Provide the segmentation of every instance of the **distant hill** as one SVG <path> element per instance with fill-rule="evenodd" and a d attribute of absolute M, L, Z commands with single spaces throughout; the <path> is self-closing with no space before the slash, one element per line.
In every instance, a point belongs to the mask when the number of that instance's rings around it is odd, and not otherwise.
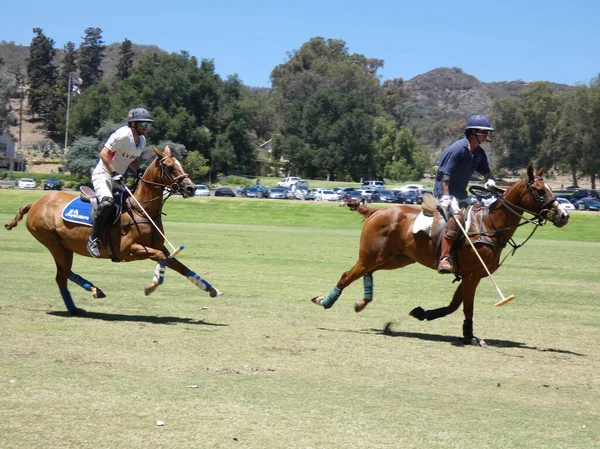
<path fill-rule="evenodd" d="M 493 100 L 509 97 L 516 98 L 532 83 L 521 81 L 510 81 L 486 83 L 480 81 L 473 76 L 465 73 L 459 68 L 452 68 L 442 67 L 430 71 L 405 81 L 405 86 L 412 94 L 412 99 L 408 107 L 407 125 L 416 130 L 418 136 L 429 144 L 435 157 L 441 153 L 449 144 L 461 135 L 465 119 L 471 115 L 476 114 L 491 115 Z M 574 88 L 566 84 L 549 83 L 553 91 L 558 92 Z"/>
<path fill-rule="evenodd" d="M 465 73 L 459 68 L 448 68 L 444 67 L 435 69 L 415 77 L 405 82 L 406 86 L 414 96 L 413 106 L 421 118 L 431 122 L 444 119 L 462 119 L 476 113 L 489 115 L 494 99 L 508 97 L 518 97 L 524 88 L 532 83 L 521 81 L 511 81 L 487 83 L 480 81 L 473 76 Z M 570 89 L 573 87 L 562 84 L 550 83 L 551 88 L 556 92 Z"/>
<path fill-rule="evenodd" d="M 0 41 L 0 58 L 2 58 L 7 68 L 14 72 L 20 71 L 24 76 L 27 72 L 27 59 L 29 56 L 29 46 L 15 45 L 14 42 Z M 119 54 L 120 42 L 106 46 L 104 53 L 105 55 L 101 63 L 100 68 L 104 73 L 104 77 L 112 77 L 116 72 L 116 67 L 120 58 Z M 156 46 L 149 46 L 132 44 L 133 60 L 134 64 L 145 55 L 149 53 L 168 53 Z M 64 53 L 63 49 L 57 49 L 55 60 L 55 64 L 59 67 Z"/>

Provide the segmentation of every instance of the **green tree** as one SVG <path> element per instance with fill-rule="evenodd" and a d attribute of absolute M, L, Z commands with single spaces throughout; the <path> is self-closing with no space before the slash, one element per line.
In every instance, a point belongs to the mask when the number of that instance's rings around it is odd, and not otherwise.
<path fill-rule="evenodd" d="M 59 85 L 60 85 L 66 93 L 69 86 L 69 77 L 77 72 L 77 51 L 74 43 L 70 41 L 64 46 L 64 52 L 62 60 L 60 67 L 60 72 L 58 80 Z"/>
<path fill-rule="evenodd" d="M 124 80 L 130 76 L 133 65 L 133 57 L 132 42 L 126 38 L 121 45 L 119 49 L 119 60 L 117 64 L 116 78 L 120 80 Z"/>
<path fill-rule="evenodd" d="M 186 157 L 184 163 L 185 168 L 190 177 L 196 182 L 205 179 L 209 172 L 210 168 L 209 164 L 207 159 L 198 152 L 189 152 Z"/>
<path fill-rule="evenodd" d="M 96 85 L 102 80 L 103 72 L 100 67 L 100 65 L 104 57 L 104 47 L 102 37 L 102 30 L 99 28 L 89 27 L 85 29 L 85 35 L 78 51 L 79 55 L 78 61 L 79 69 L 79 73 L 85 88 Z"/>
<path fill-rule="evenodd" d="M 294 162 L 290 165 L 297 166 L 308 173 L 326 174 L 330 177 L 344 170 L 354 178 L 372 173 L 371 159 L 372 124 L 378 110 L 381 91 L 376 71 L 384 65 L 381 60 L 368 58 L 359 54 L 349 54 L 344 41 L 317 37 L 304 44 L 300 49 L 289 54 L 289 59 L 271 72 L 273 102 L 282 119 L 279 132 L 284 138 L 278 140 L 284 145 L 281 151 L 284 158 Z M 305 158 L 302 162 L 296 155 L 286 153 L 300 149 Z M 300 138 L 306 147 L 298 146 L 296 139 L 286 139 L 292 136 Z"/>
<path fill-rule="evenodd" d="M 65 157 L 65 169 L 75 175 L 84 176 L 90 176 L 91 172 L 99 160 L 99 154 L 102 143 L 97 137 L 85 136 L 75 139 Z"/>
<path fill-rule="evenodd" d="M 11 117 L 11 111 L 9 107 L 9 99 L 17 95 L 18 89 L 18 85 L 16 77 L 12 74 L 8 72 L 4 66 L 0 65 L 0 132 L 3 132 L 7 129 L 8 125 L 15 125 L 15 117 Z"/>
<path fill-rule="evenodd" d="M 42 103 L 56 83 L 57 79 L 57 71 L 56 67 L 53 63 L 56 51 L 53 47 L 55 42 L 46 36 L 41 28 L 34 28 L 33 32 L 35 35 L 30 45 L 30 53 L 27 62 L 27 74 L 29 82 L 28 101 L 31 115 L 39 114 Z"/>

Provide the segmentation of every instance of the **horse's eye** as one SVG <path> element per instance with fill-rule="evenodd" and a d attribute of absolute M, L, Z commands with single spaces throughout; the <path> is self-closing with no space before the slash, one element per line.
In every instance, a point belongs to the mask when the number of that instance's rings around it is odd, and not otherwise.
<path fill-rule="evenodd" d="M 536 189 L 537 193 L 540 197 L 544 197 L 546 194 L 546 193 L 545 189 Z"/>

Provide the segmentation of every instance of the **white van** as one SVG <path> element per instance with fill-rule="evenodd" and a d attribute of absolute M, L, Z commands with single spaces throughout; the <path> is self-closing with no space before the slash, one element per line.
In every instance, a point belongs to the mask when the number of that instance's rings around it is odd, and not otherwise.
<path fill-rule="evenodd" d="M 377 181 L 373 180 L 371 181 L 366 181 L 362 183 L 361 189 L 364 188 L 370 188 L 380 190 L 385 190 L 385 185 L 383 181 Z"/>

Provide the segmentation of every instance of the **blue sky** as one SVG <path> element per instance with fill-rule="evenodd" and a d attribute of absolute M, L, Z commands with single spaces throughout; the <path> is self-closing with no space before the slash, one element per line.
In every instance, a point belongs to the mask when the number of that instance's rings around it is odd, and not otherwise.
<path fill-rule="evenodd" d="M 224 77 L 237 73 L 244 83 L 251 86 L 270 86 L 270 73 L 275 66 L 286 61 L 287 55 L 315 36 L 344 40 L 350 52 L 385 60 L 382 79 L 401 78 L 408 79 L 438 67 L 458 67 L 482 81 L 549 81 L 568 84 L 587 83 L 600 73 L 600 28 L 597 23 L 600 12 L 600 2 L 596 0 L 522 0 L 453 2 L 436 0 L 407 2 L 383 0 L 377 2 L 314 0 L 272 2 L 264 0 L 128 1 L 104 0 L 99 2 L 85 1 L 80 2 L 19 0 L 7 2 L 2 6 L 0 39 L 28 46 L 33 38 L 32 28 L 38 27 L 61 48 L 70 40 L 79 45 L 87 27 L 102 28 L 105 44 L 120 43 L 126 38 L 137 44 L 155 45 L 169 52 L 185 50 L 195 57 L 213 59 L 218 73 Z"/>

